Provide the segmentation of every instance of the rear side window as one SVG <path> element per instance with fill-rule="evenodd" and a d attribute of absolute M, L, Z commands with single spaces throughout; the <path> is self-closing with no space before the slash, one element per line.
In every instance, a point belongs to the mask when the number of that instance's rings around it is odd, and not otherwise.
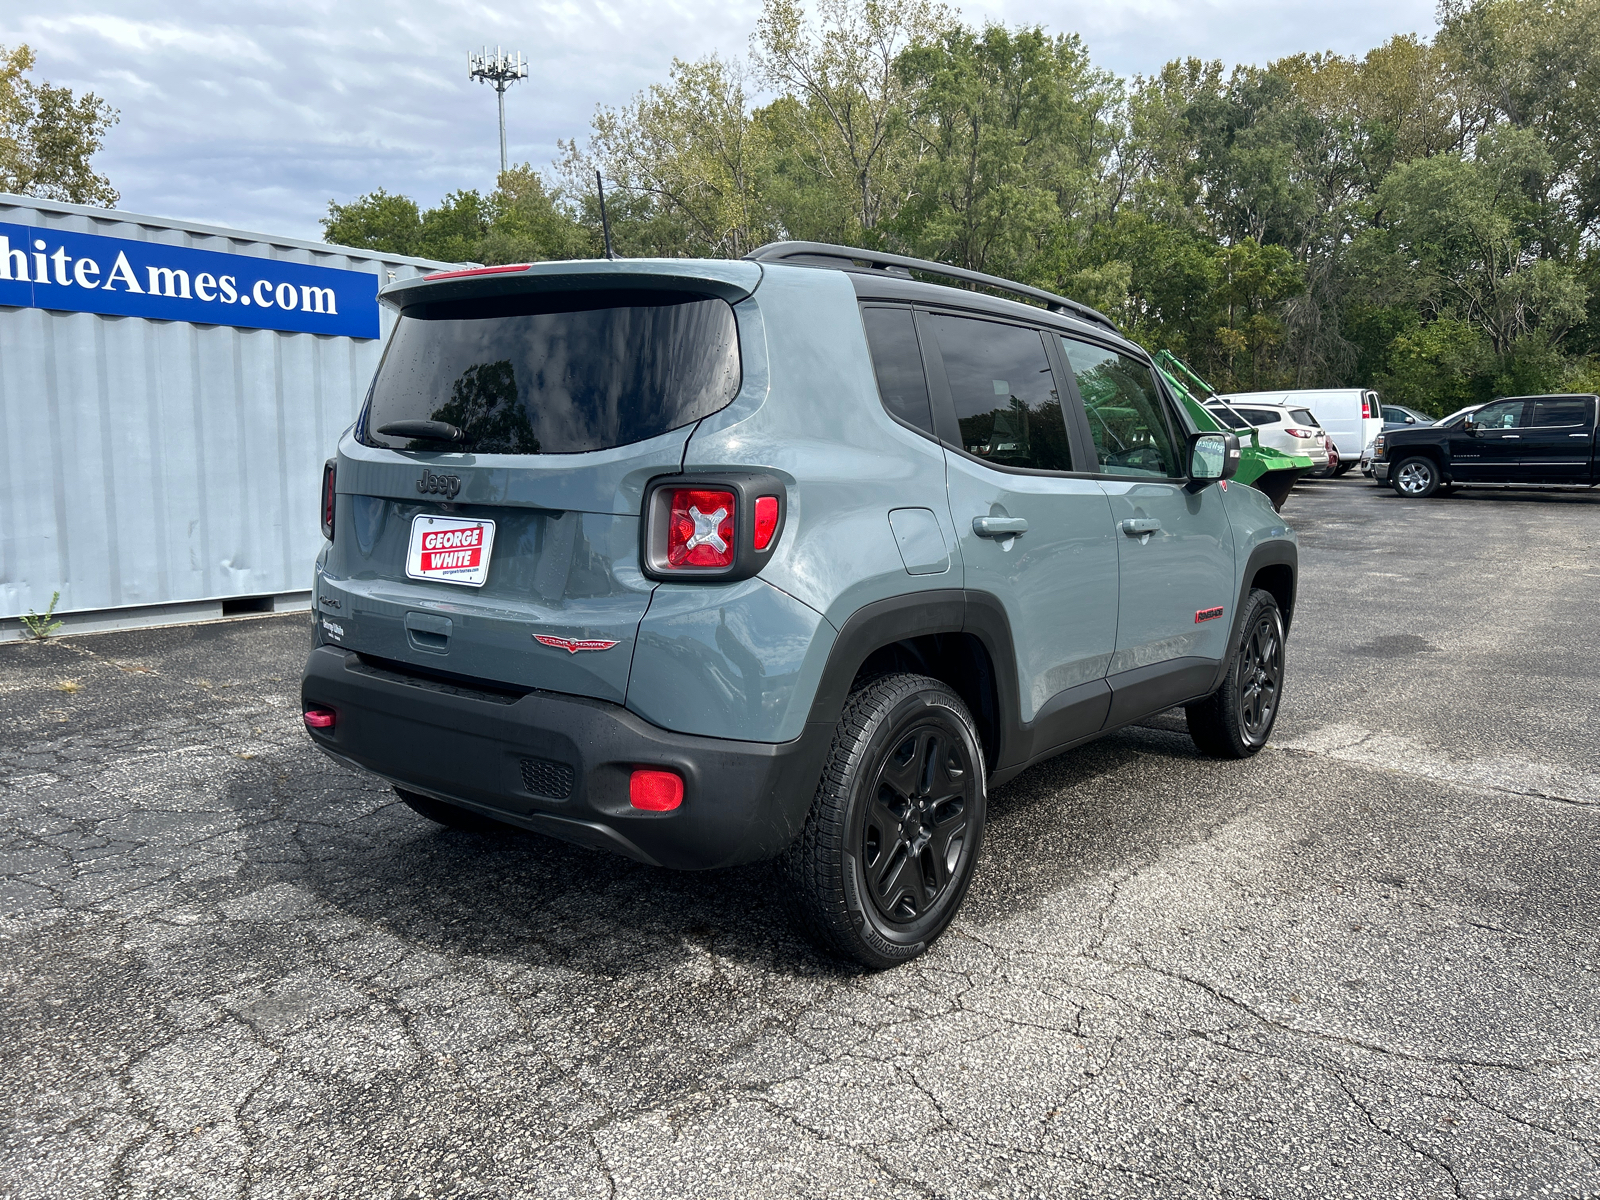
<path fill-rule="evenodd" d="M 381 433 L 382 427 L 400 421 L 427 420 L 452 424 L 466 435 L 455 448 L 483 453 L 556 454 L 605 449 L 641 441 L 693 422 L 725 407 L 739 391 L 741 372 L 736 324 L 731 306 L 717 297 L 654 291 L 526 294 L 411 306 L 403 312 L 376 375 L 362 439 L 369 445 L 394 449 L 440 449 L 440 443 Z"/>
<path fill-rule="evenodd" d="M 1532 425 L 1538 427 L 1579 426 L 1588 427 L 1593 421 L 1592 413 L 1593 401 L 1585 397 L 1555 397 L 1534 401 Z"/>
<path fill-rule="evenodd" d="M 930 435 L 934 432 L 930 404 L 923 362 L 915 328 L 913 313 L 909 308 L 868 307 L 863 309 L 862 315 L 881 399 L 886 411 Z"/>
<path fill-rule="evenodd" d="M 1313 413 L 1307 409 L 1296 409 L 1291 411 L 1290 416 L 1296 423 L 1315 429 L 1321 428 Z"/>
<path fill-rule="evenodd" d="M 1143 363 L 1102 347 L 1063 337 L 1062 344 L 1085 408 L 1102 472 L 1117 475 L 1177 477 L 1178 460 L 1174 442 L 1151 371 Z"/>
<path fill-rule="evenodd" d="M 948 381 L 965 452 L 1003 466 L 1062 471 L 1072 470 L 1070 450 L 1063 414 L 1053 374 L 1040 332 L 1029 328 L 952 315 L 936 315 L 930 318 Z"/>

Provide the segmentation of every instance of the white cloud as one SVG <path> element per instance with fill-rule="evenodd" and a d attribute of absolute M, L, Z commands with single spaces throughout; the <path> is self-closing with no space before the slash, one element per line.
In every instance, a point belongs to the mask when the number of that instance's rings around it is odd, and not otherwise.
<path fill-rule="evenodd" d="M 39 55 L 41 76 L 79 90 L 94 90 L 123 113 L 99 162 L 123 194 L 123 208 L 286 235 L 315 237 L 329 198 L 346 200 L 380 185 L 430 204 L 454 187 L 492 188 L 498 154 L 494 93 L 467 80 L 466 55 L 484 44 L 522 51 L 532 64 L 529 77 L 506 96 L 512 159 L 547 165 L 558 137 L 583 136 L 596 104 L 617 104 L 666 74 L 673 57 L 744 53 L 760 0 L 712 0 L 704 4 L 511 0 L 493 5 L 465 0 L 392 0 L 386 4 L 269 0 L 175 6 L 168 0 L 14 0 L 0 8 L 0 44 L 30 43 Z M 1356 0 L 1345 6 L 1253 0 L 1117 0 L 1088 4 L 1065 0 L 989 0 L 962 5 L 968 19 L 1034 23 L 1083 34 L 1096 61 L 1123 74 L 1153 71 L 1170 58 L 1188 55 L 1256 63 L 1300 50 L 1364 51 L 1398 32 L 1431 32 L 1431 2 Z"/>

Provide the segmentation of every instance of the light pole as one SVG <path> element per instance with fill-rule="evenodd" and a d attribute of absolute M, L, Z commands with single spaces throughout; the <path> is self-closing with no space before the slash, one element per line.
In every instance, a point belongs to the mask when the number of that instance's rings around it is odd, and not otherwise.
<path fill-rule="evenodd" d="M 528 76 L 528 68 L 519 51 L 513 56 L 504 53 L 498 45 L 492 57 L 486 49 L 476 54 L 469 53 L 469 78 L 485 83 L 492 83 L 497 93 L 499 116 L 500 154 L 500 170 L 502 175 L 508 170 L 504 96 L 511 83 Z"/>

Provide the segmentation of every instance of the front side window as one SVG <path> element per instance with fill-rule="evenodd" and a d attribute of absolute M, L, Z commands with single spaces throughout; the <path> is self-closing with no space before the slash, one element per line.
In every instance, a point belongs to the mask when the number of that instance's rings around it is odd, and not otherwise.
<path fill-rule="evenodd" d="M 438 450 L 441 442 L 382 429 L 401 422 L 437 421 L 459 429 L 464 437 L 450 448 L 481 453 L 526 454 L 572 453 L 625 446 L 691 423 L 728 405 L 740 389 L 741 369 L 735 317 L 729 304 L 719 298 L 655 291 L 520 294 L 414 305 L 403 311 L 375 378 L 362 438 L 367 444 L 390 449 Z"/>
<path fill-rule="evenodd" d="M 935 315 L 930 318 L 945 369 L 961 435 L 961 448 L 971 455 L 1003 466 L 1062 471 L 1072 470 L 1070 449 L 1061 405 L 1042 337 L 1036 330 L 986 320 L 948 315 Z"/>
<path fill-rule="evenodd" d="M 1520 400 L 1498 402 L 1486 405 L 1470 418 L 1475 427 L 1487 429 L 1499 429 L 1521 427 L 1525 402 Z"/>
<path fill-rule="evenodd" d="M 1531 424 L 1536 427 L 1587 427 L 1593 424 L 1593 401 L 1586 397 L 1553 397 L 1536 400 L 1533 405 L 1534 411 Z"/>
<path fill-rule="evenodd" d="M 1062 345 L 1082 397 L 1101 470 L 1108 474 L 1173 478 L 1179 475 L 1175 444 L 1163 410 L 1163 403 L 1148 366 L 1109 349 L 1063 337 Z"/>
<path fill-rule="evenodd" d="M 868 307 L 861 310 L 882 404 L 891 414 L 931 435 L 933 427 L 924 367 L 911 308 Z"/>

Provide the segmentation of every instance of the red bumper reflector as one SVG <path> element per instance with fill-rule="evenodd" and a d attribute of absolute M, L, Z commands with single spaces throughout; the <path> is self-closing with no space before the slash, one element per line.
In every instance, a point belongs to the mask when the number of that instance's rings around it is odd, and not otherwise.
<path fill-rule="evenodd" d="M 330 729 L 334 727 L 336 718 L 332 710 L 318 708 L 304 710 L 303 717 L 306 727 L 317 729 Z"/>
<path fill-rule="evenodd" d="M 672 771 L 640 768 L 633 771 L 630 778 L 630 804 L 635 808 L 647 811 L 670 811 L 679 807 L 683 799 L 683 779 Z"/>
<path fill-rule="evenodd" d="M 754 534 L 754 548 L 759 551 L 765 551 L 770 544 L 778 522 L 779 509 L 777 496 L 763 496 L 756 499 L 754 506 L 755 523 Z"/>

